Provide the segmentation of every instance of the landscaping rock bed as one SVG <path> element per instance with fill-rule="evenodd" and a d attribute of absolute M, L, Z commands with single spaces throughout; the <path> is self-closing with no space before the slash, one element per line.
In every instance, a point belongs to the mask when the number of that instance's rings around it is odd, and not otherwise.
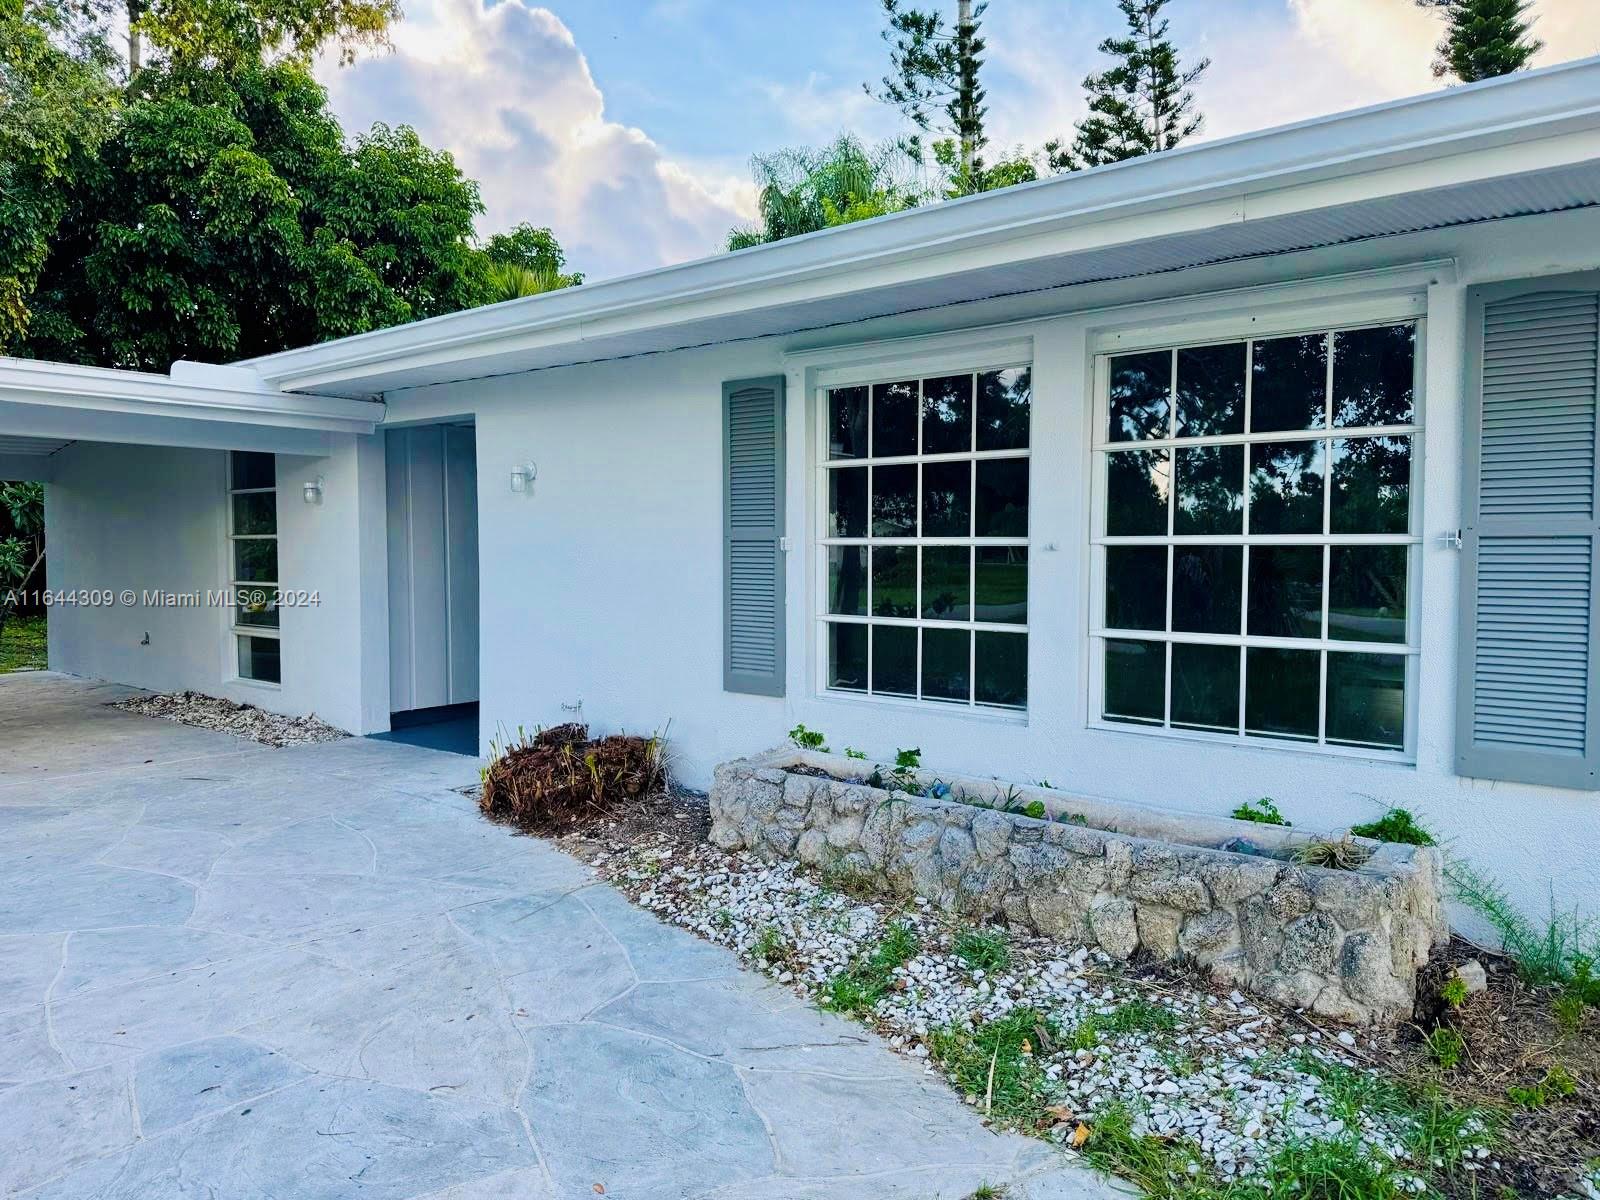
<path fill-rule="evenodd" d="M 190 691 L 180 693 L 141 695 L 117 702 L 113 706 L 141 715 L 163 719 L 199 728 L 231 734 L 274 747 L 326 742 L 347 738 L 349 734 L 312 716 L 292 717 L 268 712 L 255 707 Z"/>
<path fill-rule="evenodd" d="M 855 876 L 888 892 L 926 897 L 938 908 L 982 920 L 992 917 L 1064 942 L 1097 946 L 1113 960 L 1126 960 L 1141 948 L 1158 959 L 1197 963 L 1221 985 L 1242 987 L 1282 1004 L 1348 1023 L 1393 1023 L 1412 1014 L 1418 971 L 1447 936 L 1440 855 L 1432 848 L 1348 839 L 1361 861 L 1352 870 L 1306 865 L 1295 858 L 1320 840 L 1304 831 L 1063 795 L 1051 789 L 1010 787 L 988 780 L 909 773 L 890 776 L 891 789 L 869 785 L 883 773 L 857 760 L 812 751 L 784 750 L 719 766 L 710 800 L 712 843 L 725 850 L 747 849 L 767 861 L 787 860 Z M 935 800 L 912 789 L 951 797 Z"/>

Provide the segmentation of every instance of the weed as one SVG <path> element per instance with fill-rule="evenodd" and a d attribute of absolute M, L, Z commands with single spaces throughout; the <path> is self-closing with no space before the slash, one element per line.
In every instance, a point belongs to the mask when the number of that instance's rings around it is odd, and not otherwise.
<path fill-rule="evenodd" d="M 1447 864 L 1446 874 L 1458 898 L 1477 912 L 1496 930 L 1505 953 L 1513 960 L 1520 976 L 1531 986 L 1557 986 L 1582 999 L 1585 1004 L 1600 1006 L 1600 980 L 1593 971 L 1600 956 L 1600 927 L 1575 912 L 1557 912 L 1552 899 L 1550 920 L 1541 927 L 1516 908 L 1499 884 L 1464 863 L 1453 860 Z"/>
<path fill-rule="evenodd" d="M 915 931 L 907 922 L 895 922 L 887 928 L 883 938 L 870 954 L 860 956 L 830 981 L 822 999 L 822 1007 L 835 1011 L 857 1015 L 866 1015 L 891 988 L 895 969 L 904 965 L 918 952 L 919 940 Z"/>
<path fill-rule="evenodd" d="M 720 929 L 728 929 L 734 924 L 734 914 L 731 909 L 724 907 L 718 909 L 712 914 L 711 921 L 714 926 Z"/>
<path fill-rule="evenodd" d="M 1403 1142 L 1414 1161 L 1435 1164 L 1439 1169 L 1450 1172 L 1472 1152 L 1492 1141 L 1493 1126 L 1489 1113 L 1481 1109 L 1457 1105 L 1439 1088 L 1431 1084 L 1413 1085 L 1371 1071 L 1346 1066 L 1308 1052 L 1296 1056 L 1295 1063 L 1299 1070 L 1318 1079 L 1328 1111 L 1352 1129 L 1360 1128 L 1374 1116 L 1388 1116 L 1403 1132 Z"/>
<path fill-rule="evenodd" d="M 1118 1104 L 1103 1110 L 1094 1116 L 1090 1136 L 1083 1148 L 1083 1154 L 1094 1167 L 1131 1181 L 1148 1200 L 1221 1200 L 1227 1194 L 1223 1187 L 1215 1184 L 1207 1161 L 1198 1147 L 1187 1139 L 1168 1140 L 1134 1132 L 1132 1114 L 1126 1106 Z"/>
<path fill-rule="evenodd" d="M 989 930 L 968 929 L 956 936 L 953 946 L 954 952 L 968 968 L 993 973 L 1006 969 L 1011 963 L 1010 949 L 1005 933 L 999 929 Z"/>
<path fill-rule="evenodd" d="M 1092 1050 L 1098 1045 L 1100 1038 L 1100 1027 L 1098 1021 L 1091 1015 L 1083 1018 L 1075 1025 L 1067 1040 L 1069 1048 L 1075 1051 Z"/>
<path fill-rule="evenodd" d="M 1355 825 L 1350 828 L 1351 834 L 1384 842 L 1407 844 L 1417 846 L 1435 846 L 1437 841 L 1415 819 L 1409 811 L 1403 808 L 1391 808 L 1375 821 Z"/>
<path fill-rule="evenodd" d="M 1173 1075 L 1179 1078 L 1187 1078 L 1197 1074 L 1200 1065 L 1191 1054 L 1184 1050 L 1173 1047 L 1157 1050 L 1157 1056 Z"/>
<path fill-rule="evenodd" d="M 1043 800 L 1035 799 L 1026 804 L 1022 809 L 1023 815 L 1035 819 L 1045 819 L 1047 811 Z"/>
<path fill-rule="evenodd" d="M 853 747 L 846 747 L 843 753 L 846 758 L 858 760 L 864 760 L 868 757 L 865 752 Z"/>
<path fill-rule="evenodd" d="M 921 752 L 920 748 L 907 749 L 897 749 L 895 764 L 896 770 L 909 771 L 915 771 L 921 767 Z"/>
<path fill-rule="evenodd" d="M 1429 1054 L 1442 1069 L 1448 1071 L 1459 1065 L 1465 1053 L 1465 1041 L 1460 1032 L 1450 1027 L 1441 1025 L 1432 1030 L 1426 1037 L 1425 1041 Z"/>
<path fill-rule="evenodd" d="M 1290 826 L 1292 823 L 1283 817 L 1274 799 L 1270 797 L 1263 797 L 1255 803 L 1245 802 L 1235 808 L 1230 815 L 1235 819 L 1256 823 L 1283 826 Z"/>
<path fill-rule="evenodd" d="M 1521 1107 L 1532 1109 L 1541 1108 L 1558 1100 L 1570 1097 L 1577 1092 L 1577 1081 L 1567 1069 L 1558 1064 L 1551 1067 L 1539 1082 L 1530 1086 L 1512 1086 L 1507 1089 L 1507 1095 L 1511 1102 Z"/>
<path fill-rule="evenodd" d="M 1441 987 L 1440 994 L 1442 999 L 1452 1008 L 1459 1008 L 1464 1004 L 1469 994 L 1466 981 L 1458 976 L 1453 976 Z"/>
<path fill-rule="evenodd" d="M 863 869 L 841 862 L 835 862 L 824 868 L 821 874 L 822 883 L 828 889 L 858 900 L 864 900 L 878 897 L 881 891 L 872 875 Z"/>
<path fill-rule="evenodd" d="M 1302 865 L 1338 870 L 1355 870 L 1366 863 L 1371 857 L 1371 852 L 1347 836 L 1336 840 L 1314 840 L 1298 848 L 1294 853 L 1294 861 Z"/>
<path fill-rule="evenodd" d="M 1069 813 L 1062 818 L 1063 822 L 1079 826 L 1088 826 L 1089 822 L 1087 816 L 1082 813 Z"/>
<path fill-rule="evenodd" d="M 932 1032 L 929 1049 L 961 1092 L 978 1097 L 983 1112 L 1005 1125 L 1034 1129 L 1046 1121 L 1051 1086 L 1033 1051 L 1052 1046 L 1058 1035 L 1054 1022 L 1034 1008 L 1021 1005 L 996 1020 L 983 1023 L 971 1030 L 951 1026 Z"/>
<path fill-rule="evenodd" d="M 1003 1200 L 1005 1193 L 1002 1188 L 998 1188 L 985 1182 L 980 1184 L 965 1200 Z"/>
<path fill-rule="evenodd" d="M 1170 1032 L 1176 1029 L 1179 1023 L 1177 1015 L 1170 1009 L 1140 998 L 1124 1002 L 1101 1018 L 1101 1027 L 1105 1032 L 1115 1035 L 1142 1033 Z"/>
<path fill-rule="evenodd" d="M 1332 1138 L 1308 1139 L 1290 1142 L 1269 1158 L 1255 1183 L 1264 1195 L 1271 1198 L 1295 1196 L 1332 1200 L 1390 1200 L 1411 1194 L 1408 1177 L 1365 1148 L 1355 1136 L 1346 1135 Z"/>
<path fill-rule="evenodd" d="M 1037 786 L 1044 788 L 1053 790 L 1054 786 L 1049 779 L 1045 778 L 1038 781 Z"/>
<path fill-rule="evenodd" d="M 1552 1013 L 1559 1027 L 1568 1035 L 1576 1035 L 1580 1030 L 1587 1010 L 1589 1006 L 1581 995 L 1573 991 L 1565 991 L 1552 1000 Z"/>
<path fill-rule="evenodd" d="M 751 954 L 769 965 L 784 963 L 791 956 L 792 949 L 782 932 L 775 925 L 767 925 L 760 931 L 751 947 Z"/>
<path fill-rule="evenodd" d="M 805 724 L 799 723 L 789 733 L 789 737 L 796 747 L 805 750 L 828 752 L 825 736 L 820 732 L 809 729 Z"/>

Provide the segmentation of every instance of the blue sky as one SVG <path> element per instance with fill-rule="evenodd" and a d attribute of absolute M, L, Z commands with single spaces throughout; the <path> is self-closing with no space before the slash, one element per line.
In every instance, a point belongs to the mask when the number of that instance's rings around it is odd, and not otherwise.
<path fill-rule="evenodd" d="M 452 150 L 465 172 L 480 181 L 488 211 L 479 225 L 485 234 L 524 219 L 552 227 L 574 266 L 596 279 L 714 253 L 730 227 L 749 218 L 754 200 L 747 162 L 751 152 L 825 140 L 845 128 L 875 139 L 902 131 L 898 114 L 863 93 L 888 67 L 879 0 L 810 0 L 806 4 L 750 0 L 549 0 L 408 0 L 392 53 L 320 71 L 350 132 L 378 121 L 413 124 L 428 143 Z M 1439 24 L 1411 0 L 1174 0 L 1169 9 L 1175 39 L 1188 60 L 1209 56 L 1214 63 L 1197 90 L 1209 137 L 1225 136 L 1440 87 L 1428 68 Z M 1081 79 L 1102 63 L 1095 45 L 1121 25 L 1114 0 L 992 0 L 985 21 L 991 137 L 998 145 L 1034 148 L 1052 134 L 1068 132 L 1083 110 Z M 1593 0 L 1535 0 L 1546 64 L 1600 52 L 1600 4 Z"/>

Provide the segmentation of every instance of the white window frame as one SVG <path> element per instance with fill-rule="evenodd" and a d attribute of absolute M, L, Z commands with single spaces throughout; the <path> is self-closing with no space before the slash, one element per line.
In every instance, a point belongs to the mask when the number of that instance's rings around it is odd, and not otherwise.
<path fill-rule="evenodd" d="M 1343 304 L 1321 313 L 1164 328 L 1099 338 L 1093 346 L 1093 431 L 1090 441 L 1092 487 L 1089 554 L 1088 721 L 1090 728 L 1125 734 L 1404 763 L 1416 761 L 1423 556 L 1421 552 L 1427 330 L 1424 304 L 1416 300 L 1376 305 L 1360 313 Z M 1169 437 L 1134 441 L 1109 441 L 1111 358 L 1136 353 L 1187 348 L 1397 325 L 1414 324 L 1413 422 L 1405 425 L 1364 427 L 1334 426 L 1331 417 L 1334 358 L 1328 355 L 1327 424 L 1320 430 L 1249 433 L 1253 372 L 1246 370 L 1244 433 L 1196 438 L 1176 438 L 1176 401 L 1169 401 Z M 1106 535 L 1109 455 L 1114 449 L 1171 450 L 1187 446 L 1322 441 L 1327 447 L 1323 493 L 1324 529 L 1331 529 L 1331 441 L 1365 436 L 1409 437 L 1408 530 L 1405 534 L 1249 534 L 1249 499 L 1241 516 L 1243 533 L 1232 535 L 1179 535 L 1174 532 L 1176 496 L 1168 501 L 1168 531 L 1163 537 Z M 1248 733 L 1245 720 L 1246 671 L 1240 669 L 1238 733 L 1171 727 L 1172 644 L 1177 643 L 1310 650 L 1319 652 L 1318 729 L 1316 740 Z M 1171 626 L 1172 547 L 1187 545 L 1242 545 L 1239 634 L 1206 634 L 1105 628 L 1106 548 L 1118 544 L 1168 547 L 1166 626 Z M 1329 639 L 1330 548 L 1339 545 L 1398 545 L 1408 547 L 1405 643 Z M 1403 656 L 1405 696 L 1403 745 L 1398 750 L 1327 742 L 1327 664 L 1330 651 Z M 1318 545 L 1323 547 L 1321 637 L 1279 638 L 1248 634 L 1249 546 Z M 1153 641 L 1166 645 L 1162 724 L 1109 719 L 1104 716 L 1105 653 L 1107 640 Z M 1244 485 L 1248 490 L 1249 456 L 1246 450 Z"/>
<path fill-rule="evenodd" d="M 1032 381 L 1027 448 L 977 451 L 977 374 L 1014 369 L 1034 371 L 1031 337 L 961 349 L 962 338 L 926 339 L 927 353 L 885 358 L 818 371 L 811 379 L 812 454 L 815 480 L 813 515 L 809 538 L 813 561 L 811 613 L 814 632 L 814 695 L 830 701 L 849 701 L 1026 723 L 1033 698 L 1033 680 L 1026 673 L 1027 701 L 1019 707 L 986 704 L 976 701 L 976 632 L 1001 632 L 1031 638 L 1032 622 L 1012 623 L 976 621 L 976 549 L 1020 546 L 1028 551 L 1028 603 L 1031 618 L 1035 566 L 1032 542 L 1035 482 L 1033 467 L 1035 429 L 1033 396 L 1037 394 L 1037 378 Z M 1019 459 L 1029 462 L 1028 531 L 1019 537 L 872 537 L 870 467 L 965 461 L 974 464 L 974 501 L 976 462 L 996 459 Z M 917 659 L 917 696 L 872 691 L 871 625 L 967 630 L 969 637 L 969 696 L 966 701 L 922 698 L 922 658 L 919 632 Z M 917 454 L 832 460 L 829 456 L 829 393 L 837 389 L 866 386 L 868 393 L 867 425 L 870 437 L 874 385 L 917 380 Z M 925 379 L 969 373 L 974 376 L 973 442 L 966 452 L 922 454 L 921 387 Z M 973 548 L 968 571 L 969 609 L 974 616 L 963 623 L 921 618 L 921 548 L 953 545 Z M 871 546 L 892 545 L 917 548 L 915 617 L 873 617 Z M 832 470 L 869 467 L 867 538 L 839 538 L 828 536 L 829 474 Z M 828 579 L 829 548 L 835 546 L 866 546 L 867 616 L 829 614 Z M 828 687 L 830 624 L 857 624 L 869 627 L 867 690 Z M 919 475 L 917 494 L 917 529 L 921 528 L 922 492 Z M 976 520 L 975 503 L 968 519 Z"/>
<path fill-rule="evenodd" d="M 227 451 L 226 545 L 226 579 L 231 601 L 237 601 L 239 594 L 246 589 L 281 589 L 281 580 L 243 582 L 238 580 L 236 544 L 242 541 L 274 541 L 281 555 L 281 506 L 279 502 L 276 455 L 268 454 L 274 463 L 274 485 L 269 488 L 240 488 L 234 486 L 234 451 Z M 229 603 L 227 618 L 230 676 L 234 681 L 255 687 L 276 689 L 282 686 L 282 657 L 281 606 L 279 610 L 280 625 L 275 627 L 243 625 L 239 622 L 237 603 Z M 279 643 L 279 681 L 257 679 L 243 674 L 240 669 L 241 639 L 245 637 L 269 638 Z M 274 532 L 270 534 L 238 534 L 235 529 L 235 497 L 243 495 L 260 495 L 271 494 L 274 499 Z M 282 564 L 280 556 L 278 565 L 281 576 Z"/>

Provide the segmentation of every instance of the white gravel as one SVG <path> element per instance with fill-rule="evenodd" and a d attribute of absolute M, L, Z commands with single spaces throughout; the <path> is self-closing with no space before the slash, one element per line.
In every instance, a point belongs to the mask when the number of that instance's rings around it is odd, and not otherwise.
<path fill-rule="evenodd" d="M 735 948 L 747 962 L 803 994 L 819 998 L 829 981 L 859 955 L 873 950 L 890 921 L 907 921 L 918 934 L 920 952 L 896 972 L 895 988 L 874 1008 L 873 1022 L 894 1048 L 937 1069 L 930 1057 L 928 1035 L 940 1027 L 970 1028 L 1026 1004 L 1051 1017 L 1067 1037 L 1089 1019 L 1100 1025 L 1127 1000 L 1160 1004 L 1177 1019 L 1172 1030 L 1108 1034 L 1102 1029 L 1087 1048 L 1059 1044 L 1036 1052 L 1062 1119 L 1047 1135 L 1061 1141 L 1097 1112 L 1119 1102 L 1130 1108 L 1136 1131 L 1191 1139 L 1222 1178 L 1245 1176 L 1290 1140 L 1338 1136 L 1346 1131 L 1320 1078 L 1303 1068 L 1309 1057 L 1359 1070 L 1362 1047 L 1377 1048 L 1366 1037 L 1322 1031 L 1303 1017 L 1256 1005 L 1238 992 L 1224 995 L 1185 985 L 1129 978 L 1099 952 L 1008 931 L 1010 965 L 992 975 L 971 967 L 952 951 L 959 927 L 920 899 L 907 904 L 851 898 L 827 887 L 795 864 L 768 865 L 744 853 L 729 855 L 706 845 L 685 850 L 644 846 L 593 858 L 595 865 L 647 909 L 708 939 Z M 1407 1167 L 1399 1119 L 1375 1112 L 1351 1130 L 1372 1153 Z M 760 948 L 782 946 L 772 962 L 759 957 Z M 1477 1158 L 1488 1159 L 1487 1132 Z"/>
<path fill-rule="evenodd" d="M 314 717 L 291 717 L 267 712 L 258 708 L 190 691 L 178 693 L 143 695 L 116 702 L 114 706 L 138 714 L 243 737 L 273 747 L 325 742 L 347 738 L 349 734 Z"/>

